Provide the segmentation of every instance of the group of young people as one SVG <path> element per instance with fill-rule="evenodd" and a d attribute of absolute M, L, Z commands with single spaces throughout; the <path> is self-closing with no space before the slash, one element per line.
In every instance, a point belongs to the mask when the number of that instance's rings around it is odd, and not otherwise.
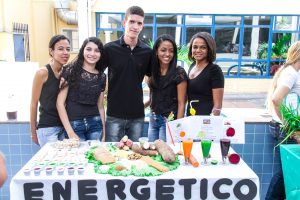
<path fill-rule="evenodd" d="M 103 46 L 102 42 L 97 37 L 89 37 L 83 43 L 76 58 L 72 62 L 68 63 L 70 55 L 70 40 L 62 35 L 56 35 L 49 41 L 49 53 L 52 59 L 49 64 L 40 68 L 35 75 L 32 88 L 31 115 L 30 119 L 32 140 L 42 147 L 46 142 L 66 138 L 75 138 L 83 140 L 119 141 L 124 135 L 128 135 L 133 141 L 137 141 L 144 129 L 144 109 L 149 105 L 151 110 L 150 115 L 148 134 L 150 141 L 166 138 L 165 124 L 168 116 L 173 113 L 175 119 L 191 115 L 185 110 L 187 102 L 187 111 L 191 108 L 189 102 L 194 101 L 193 106 L 197 115 L 220 115 L 224 90 L 224 78 L 221 68 L 213 63 L 216 58 L 216 45 L 212 36 L 205 32 L 199 32 L 192 37 L 188 53 L 188 57 L 193 61 L 187 74 L 183 68 L 177 65 L 177 46 L 173 37 L 167 34 L 160 35 L 156 40 L 152 49 L 138 39 L 144 24 L 144 10 L 136 5 L 127 9 L 123 24 L 125 31 L 122 37 Z M 142 83 L 146 75 L 151 97 L 144 103 Z M 108 83 L 107 98 L 107 109 L 105 115 L 104 104 L 104 91 Z M 36 121 L 39 108 L 39 122 Z M 108 68 L 107 78 L 104 71 Z"/>

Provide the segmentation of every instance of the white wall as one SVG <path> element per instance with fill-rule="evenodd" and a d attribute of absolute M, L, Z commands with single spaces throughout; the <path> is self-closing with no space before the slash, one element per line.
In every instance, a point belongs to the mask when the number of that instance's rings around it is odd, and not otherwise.
<path fill-rule="evenodd" d="M 37 69 L 39 68 L 38 63 L 32 62 L 0 62 L 0 103 L 0 121 L 6 120 L 6 112 L 8 109 L 12 109 L 11 106 L 15 107 L 18 113 L 18 120 L 25 121 L 29 121 L 29 112 L 31 96 L 31 89 L 33 78 Z M 8 99 L 9 94 L 15 96 L 11 103 Z"/>
<path fill-rule="evenodd" d="M 137 5 L 143 8 L 146 13 L 184 13 L 207 14 L 276 14 L 278 15 L 283 14 L 287 14 L 291 15 L 296 14 L 300 14 L 299 4 L 299 0 L 286 0 L 282 1 L 278 0 L 209 0 L 211 1 L 203 0 L 138 0 L 97 0 L 92 9 L 95 12 L 125 12 L 127 8 L 133 5 Z"/>

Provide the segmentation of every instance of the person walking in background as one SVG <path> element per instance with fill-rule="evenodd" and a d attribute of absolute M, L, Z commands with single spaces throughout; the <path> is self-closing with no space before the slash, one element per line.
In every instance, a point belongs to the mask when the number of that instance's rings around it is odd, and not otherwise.
<path fill-rule="evenodd" d="M 125 134 L 132 140 L 137 141 L 142 134 L 144 127 L 144 109 L 142 83 L 145 75 L 149 76 L 151 72 L 150 66 L 151 56 L 151 49 L 145 44 L 140 41 L 138 37 L 143 28 L 144 22 L 144 13 L 143 9 L 137 6 L 132 6 L 127 9 L 123 24 L 125 31 L 124 35 L 118 40 L 106 44 L 104 48 L 105 56 L 105 66 L 108 67 L 108 94 L 107 98 L 106 141 L 119 141 Z"/>
<path fill-rule="evenodd" d="M 191 115 L 190 111 L 191 105 L 195 110 L 197 115 L 220 115 L 221 111 L 224 91 L 224 77 L 221 68 L 217 65 L 212 63 L 216 60 L 216 46 L 215 42 L 213 38 L 209 33 L 205 32 L 199 32 L 194 35 L 191 39 L 188 54 L 189 59 L 193 61 L 189 69 L 188 76 L 188 87 L 187 91 L 188 95 L 188 101 L 187 116 Z"/>
<path fill-rule="evenodd" d="M 181 66 L 177 66 L 177 46 L 173 38 L 170 35 L 164 34 L 159 36 L 155 42 L 153 48 L 152 65 L 152 76 L 149 78 L 148 83 L 150 90 L 150 100 L 144 105 L 148 106 L 150 104 L 151 109 L 149 122 L 148 135 L 149 141 L 153 142 L 154 140 L 159 139 L 166 141 L 166 120 L 171 113 L 173 113 L 175 120 L 184 117 L 186 97 L 187 79 L 187 75 L 185 71 Z"/>
<path fill-rule="evenodd" d="M 2 187 L 5 182 L 7 178 L 7 171 L 6 166 L 5 157 L 1 151 L 0 152 L 0 188 Z"/>
<path fill-rule="evenodd" d="M 300 94 L 300 40 L 291 45 L 288 50 L 286 62 L 283 66 L 281 66 L 274 76 L 272 84 L 269 92 L 268 103 L 268 107 L 272 114 L 273 122 L 281 123 L 280 105 L 283 104 L 284 100 L 287 96 L 289 94 L 295 93 L 299 98 Z M 279 146 L 277 152 L 278 159 L 280 160 L 280 167 L 278 172 L 274 173 L 269 186 L 266 196 L 265 200 L 280 200 L 285 199 L 285 193 L 283 173 L 281 165 L 280 153 L 279 152 Z M 274 135 L 278 135 L 280 143 L 284 138 L 284 133 L 274 133 Z M 291 143 L 296 143 L 294 139 L 290 139 L 286 142 Z M 278 127 L 277 131 L 280 131 Z M 271 131 L 276 131 L 275 129 Z"/>
<path fill-rule="evenodd" d="M 60 74 L 62 67 L 68 62 L 70 55 L 70 41 L 66 36 L 62 35 L 56 35 L 51 38 L 49 45 L 49 54 L 52 58 L 49 64 L 40 68 L 35 74 L 32 86 L 32 93 L 30 109 L 30 117 L 31 137 L 33 142 L 41 146 L 41 147 L 49 141 L 55 141 L 63 135 L 63 127 L 58 114 L 56 107 L 56 103 L 58 92 L 59 92 Z M 39 110 L 39 122 L 37 123 L 38 102 L 40 103 Z"/>
<path fill-rule="evenodd" d="M 103 66 L 100 58 L 103 52 L 103 45 L 99 38 L 94 37 L 90 37 L 84 41 L 79 51 L 77 58 L 69 65 L 64 68 L 62 75 L 63 79 L 66 81 L 66 85 L 62 87 L 57 99 L 57 108 L 62 122 L 69 138 L 80 138 L 80 140 L 100 140 L 104 141 L 105 137 L 105 113 L 103 104 L 104 100 L 104 94 L 106 83 L 106 76 L 103 71 Z"/>

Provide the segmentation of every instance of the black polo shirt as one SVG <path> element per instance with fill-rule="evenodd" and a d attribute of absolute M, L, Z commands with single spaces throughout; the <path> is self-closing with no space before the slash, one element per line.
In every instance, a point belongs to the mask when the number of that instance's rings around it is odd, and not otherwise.
<path fill-rule="evenodd" d="M 150 65 L 152 50 L 145 44 L 139 40 L 135 48 L 131 50 L 130 46 L 125 43 L 123 35 L 121 38 L 105 45 L 104 50 L 104 62 L 108 69 L 108 80 L 107 113 L 108 116 L 126 119 L 131 119 L 144 117 L 144 110 L 143 97 L 142 82 L 145 75 L 150 75 L 151 71 Z"/>

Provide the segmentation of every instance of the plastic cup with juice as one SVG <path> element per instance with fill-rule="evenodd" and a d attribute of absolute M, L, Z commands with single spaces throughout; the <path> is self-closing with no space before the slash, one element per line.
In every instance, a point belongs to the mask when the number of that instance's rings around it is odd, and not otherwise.
<path fill-rule="evenodd" d="M 193 140 L 189 139 L 184 140 L 182 141 L 183 149 L 184 157 L 186 166 L 188 163 L 190 162 L 188 161 L 191 154 L 191 152 L 193 144 Z"/>

